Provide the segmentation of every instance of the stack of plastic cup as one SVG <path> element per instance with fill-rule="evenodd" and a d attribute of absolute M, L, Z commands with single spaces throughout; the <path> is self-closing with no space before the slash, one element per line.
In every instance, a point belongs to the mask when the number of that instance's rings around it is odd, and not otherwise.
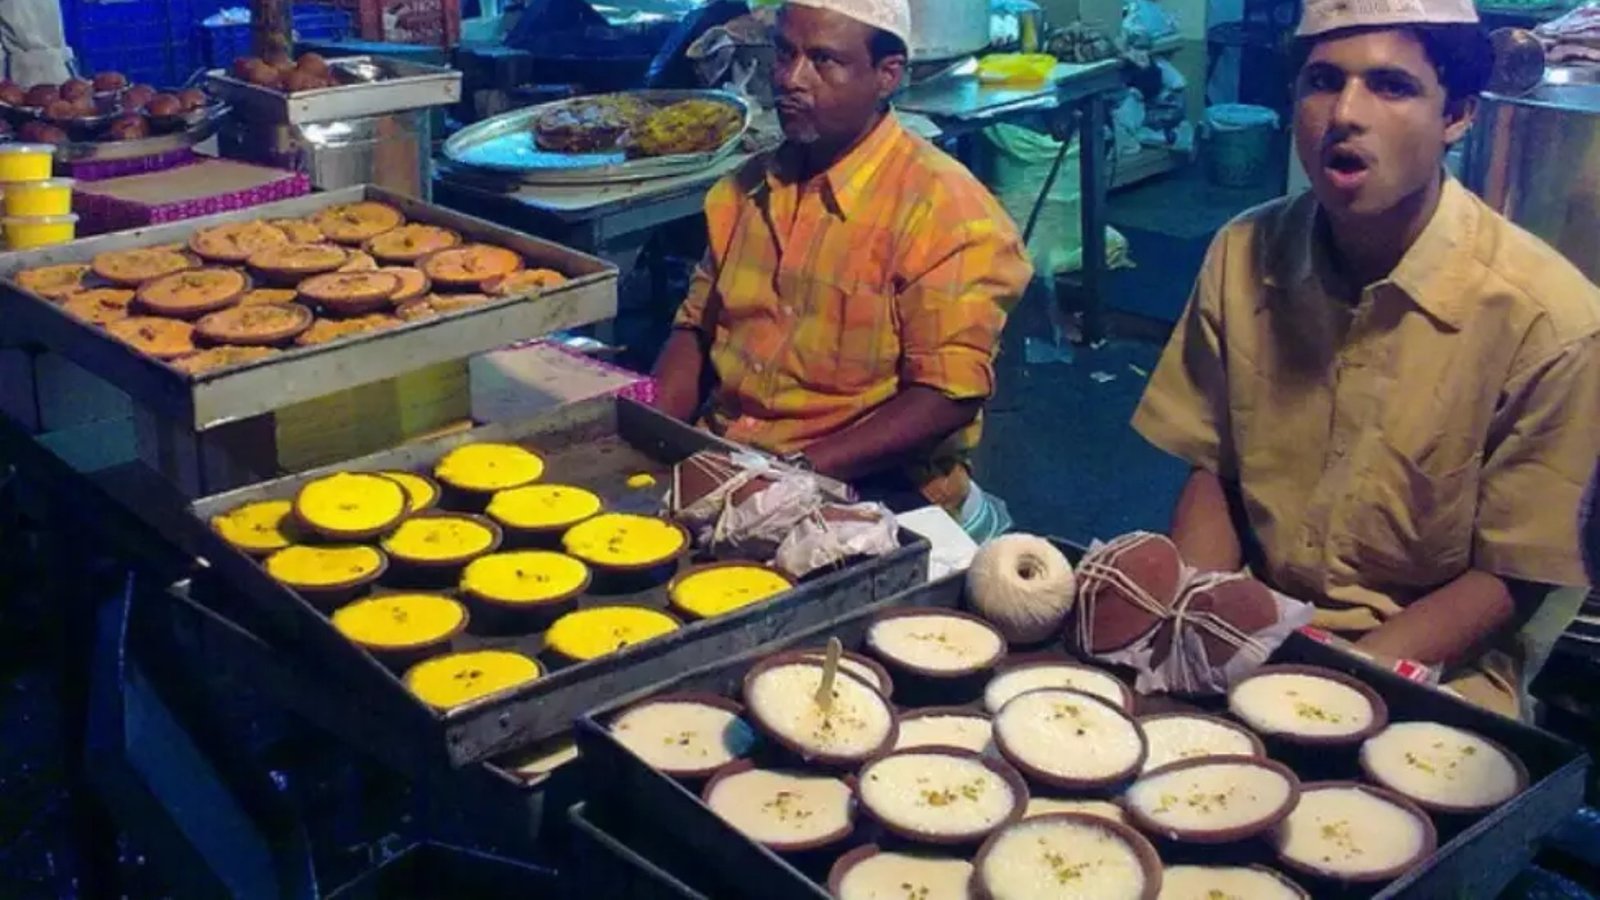
<path fill-rule="evenodd" d="M 0 219 L 7 249 L 21 250 L 67 243 L 75 239 L 78 216 L 72 212 L 73 178 L 51 178 L 55 147 L 45 144 L 0 144 L 0 189 L 3 193 L 4 217 Z"/>

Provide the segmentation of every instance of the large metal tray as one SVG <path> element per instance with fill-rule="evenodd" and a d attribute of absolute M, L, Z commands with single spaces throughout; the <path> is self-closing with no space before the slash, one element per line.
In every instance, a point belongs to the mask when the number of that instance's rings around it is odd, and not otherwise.
<path fill-rule="evenodd" d="M 647 765 L 611 737 L 605 726 L 616 713 L 650 696 L 675 691 L 700 691 L 736 696 L 745 674 L 755 662 L 784 648 L 822 646 L 830 635 L 839 638 L 846 649 L 859 649 L 874 614 L 883 608 L 908 606 L 957 608 L 964 602 L 964 577 L 954 576 L 850 613 L 833 622 L 616 699 L 583 715 L 576 725 L 590 813 L 610 813 L 620 822 L 636 822 L 645 827 L 615 833 L 657 861 L 678 860 L 699 878 L 687 878 L 712 896 L 730 896 L 742 886 L 761 885 L 763 898 L 827 898 L 827 889 L 816 880 L 826 873 L 826 859 L 807 872 L 738 833 L 709 810 L 693 792 Z M 1530 788 L 1448 839 L 1432 857 L 1376 894 L 1383 898 L 1493 897 L 1532 859 L 1538 841 L 1570 816 L 1580 806 L 1589 759 L 1579 746 L 1373 667 L 1350 655 L 1296 634 L 1277 653 L 1275 661 L 1306 663 L 1343 671 L 1365 680 L 1384 697 L 1395 720 L 1428 719 L 1473 730 L 1498 742 L 1520 757 L 1530 773 Z M 1154 697 L 1161 708 L 1171 709 L 1174 702 Z"/>
<path fill-rule="evenodd" d="M 40 344 L 55 351 L 128 394 L 137 403 L 184 426 L 202 430 L 336 392 L 504 346 L 508 341 L 557 331 L 612 318 L 617 308 L 617 269 L 599 258 L 368 184 L 258 206 L 207 217 L 95 237 L 45 249 L 0 254 L 0 290 L 14 296 L 0 319 L 0 345 Z M 514 249 L 535 266 L 549 267 L 568 274 L 572 280 L 528 303 L 527 298 L 509 298 L 447 315 L 319 346 L 296 348 L 263 361 L 192 377 L 134 350 L 18 287 L 11 278 L 20 270 L 48 264 L 86 262 L 104 251 L 182 242 L 197 229 L 229 221 L 303 217 L 329 206 L 364 199 L 380 200 L 400 208 L 410 220 L 447 226 L 469 237 Z"/>
<path fill-rule="evenodd" d="M 253 500 L 291 497 L 305 482 L 334 471 L 429 470 L 448 450 L 470 442 L 509 441 L 537 448 L 546 459 L 548 478 L 584 486 L 599 493 L 613 511 L 655 512 L 668 482 L 671 464 L 720 441 L 631 401 L 603 398 L 567 406 L 527 422 L 497 424 L 195 501 L 177 542 L 196 548 L 212 569 L 200 596 L 220 610 L 279 646 L 301 650 L 308 662 L 333 672 L 343 684 L 360 692 L 373 715 L 391 720 L 418 745 L 417 753 L 463 765 L 567 731 L 576 715 L 616 695 L 812 626 L 926 580 L 928 544 L 907 534 L 899 551 L 814 578 L 773 599 L 729 615 L 687 625 L 672 634 L 587 663 L 566 667 L 519 689 L 440 714 L 415 699 L 395 674 L 339 635 L 320 611 L 267 575 L 264 568 L 217 537 L 206 524 L 213 515 Z M 512 646 L 531 655 L 543 649 L 542 634 L 496 638 L 463 635 L 455 646 Z M 664 584 L 632 594 L 606 596 L 603 601 L 666 607 Z M 643 491 L 626 488 L 626 477 L 639 471 L 657 475 L 658 488 Z M 368 739 L 360 728 L 347 737 L 359 743 Z M 586 596 L 579 605 L 598 602 Z"/>
<path fill-rule="evenodd" d="M 460 101 L 461 73 L 452 69 L 385 57 L 358 56 L 341 58 L 329 64 L 340 66 L 375 66 L 382 76 L 376 81 L 349 83 L 327 88 L 287 94 L 237 79 L 222 68 L 206 72 L 209 93 L 230 103 L 239 115 L 253 120 L 297 125 L 340 121 L 450 105 Z"/>
<path fill-rule="evenodd" d="M 546 151 L 538 148 L 532 133 L 532 122 L 552 109 L 593 99 L 589 97 L 565 99 L 507 112 L 463 129 L 445 142 L 442 153 L 457 165 L 517 176 L 523 182 L 535 184 L 587 184 L 634 181 L 685 174 L 709 167 L 737 150 L 750 124 L 752 112 L 746 100 L 730 92 L 711 90 L 638 90 L 625 93 L 658 106 L 691 99 L 714 99 L 736 107 L 742 115 L 742 126 L 718 149 L 710 152 L 628 160 L 623 152 L 577 154 Z"/>
<path fill-rule="evenodd" d="M 57 147 L 56 156 L 58 161 L 70 163 L 113 161 L 150 157 L 198 145 L 216 133 L 221 122 L 232 110 L 224 104 L 205 109 L 205 114 L 188 123 L 180 130 L 137 139 L 70 142 Z"/>

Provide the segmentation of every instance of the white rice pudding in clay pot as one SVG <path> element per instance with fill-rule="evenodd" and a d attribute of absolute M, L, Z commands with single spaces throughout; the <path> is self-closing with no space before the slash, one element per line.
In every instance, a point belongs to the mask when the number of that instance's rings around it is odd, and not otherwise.
<path fill-rule="evenodd" d="M 1027 691 L 1044 688 L 1071 688 L 1103 698 L 1120 708 L 1127 708 L 1128 697 L 1123 684 L 1113 676 L 1086 666 L 1064 663 L 1035 663 L 1006 668 L 989 681 L 984 693 L 984 706 L 991 714 L 996 713 L 1010 700 Z"/>
<path fill-rule="evenodd" d="M 842 669 L 835 673 L 832 702 L 825 708 L 815 700 L 823 678 L 823 666 L 817 663 L 799 661 L 772 666 L 753 676 L 746 685 L 745 702 L 750 715 L 764 728 L 808 754 L 845 759 L 863 759 L 882 749 L 890 737 L 896 722 L 886 700 L 856 676 Z"/>
<path fill-rule="evenodd" d="M 948 713 L 905 715 L 900 719 L 896 750 L 914 749 L 920 747 L 941 746 L 954 747 L 982 754 L 990 747 L 993 733 L 992 723 L 987 717 L 973 713 L 959 713 L 952 711 Z"/>
<path fill-rule="evenodd" d="M 756 740 L 753 731 L 735 712 L 705 703 L 680 700 L 641 703 L 619 715 L 609 728 L 613 737 L 653 767 L 666 773 L 709 772 L 746 755 Z"/>
<path fill-rule="evenodd" d="M 838 882 L 837 900 L 969 900 L 969 885 L 973 870 L 972 864 L 965 860 L 910 853 L 880 852 L 851 866 Z"/>
<path fill-rule="evenodd" d="M 1409 722 L 1392 724 L 1362 744 L 1361 764 L 1373 780 L 1427 806 L 1473 812 L 1490 808 L 1510 799 L 1524 787 L 1526 773 L 1501 748 L 1471 732 L 1432 722 Z"/>
<path fill-rule="evenodd" d="M 1434 849 L 1435 836 L 1430 821 L 1360 785 L 1340 784 L 1306 786 L 1295 809 L 1278 827 L 1273 836 L 1283 863 L 1337 879 L 1354 881 L 1386 879 L 1410 867 Z"/>
<path fill-rule="evenodd" d="M 1291 772 L 1267 761 L 1196 758 L 1143 776 L 1125 792 L 1129 811 L 1144 830 L 1169 838 L 1207 842 L 1229 842 L 1253 837 L 1277 823 L 1293 805 L 1298 784 Z"/>
<path fill-rule="evenodd" d="M 1031 777 L 1072 787 L 1092 787 L 1116 781 L 1136 772 L 1146 750 L 1142 734 L 1133 720 L 1097 697 L 1066 689 L 1045 689 L 1024 693 L 1009 702 L 995 718 L 996 741 L 1003 754 Z"/>
<path fill-rule="evenodd" d="M 909 668 L 942 676 L 956 676 L 981 670 L 991 665 L 1005 653 L 1006 645 L 999 633 L 984 623 L 963 617 L 931 612 L 925 615 L 909 615 L 888 617 L 871 624 L 867 634 L 867 643 L 881 657 Z"/>
<path fill-rule="evenodd" d="M 981 851 L 975 866 L 983 889 L 995 900 L 1135 900 L 1153 896 L 1160 883 L 1159 863 L 1145 843 L 1146 856 L 1136 846 L 1137 836 L 1118 831 L 1112 823 L 1090 817 L 1064 814 L 1025 820 L 994 834 Z"/>
<path fill-rule="evenodd" d="M 755 841 L 780 849 L 825 843 L 836 837 L 843 838 L 852 827 L 852 799 L 849 786 L 838 779 L 795 772 L 750 769 L 716 780 L 707 793 L 706 804 L 713 812 L 740 832 Z"/>
<path fill-rule="evenodd" d="M 1377 714 L 1367 696 L 1349 685 L 1329 678 L 1296 672 L 1274 672 L 1248 678 L 1237 685 L 1229 695 L 1229 709 L 1254 730 L 1264 733 L 1318 739 L 1334 739 L 1358 735 L 1373 726 Z"/>
<path fill-rule="evenodd" d="M 1307 894 L 1272 872 L 1250 867 L 1181 865 L 1165 867 L 1159 900 L 1232 900 L 1237 897 L 1252 900 L 1306 900 Z"/>
<path fill-rule="evenodd" d="M 887 827 L 908 838 L 976 840 L 1002 824 L 1026 803 L 1026 793 L 1019 795 L 1007 779 L 991 769 L 978 755 L 910 750 L 894 753 L 866 765 L 858 775 L 858 790 L 862 805 Z"/>
<path fill-rule="evenodd" d="M 1205 716 L 1173 714 L 1143 718 L 1137 721 L 1146 738 L 1149 752 L 1141 771 L 1147 772 L 1170 763 L 1197 757 L 1225 755 L 1260 756 L 1260 748 L 1250 734 L 1242 729 Z"/>

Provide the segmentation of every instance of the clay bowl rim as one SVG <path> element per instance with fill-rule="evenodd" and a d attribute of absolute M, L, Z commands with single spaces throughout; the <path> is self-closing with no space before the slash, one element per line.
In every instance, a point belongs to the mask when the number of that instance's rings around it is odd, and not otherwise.
<path fill-rule="evenodd" d="M 311 534 L 337 542 L 359 542 L 366 541 L 384 534 L 391 530 L 410 514 L 405 510 L 409 503 L 405 490 L 398 482 L 373 472 L 357 471 L 340 471 L 308 480 L 296 490 L 291 501 L 291 509 L 295 522 Z M 341 531 L 319 527 L 307 520 L 302 511 L 303 495 L 309 487 L 339 475 L 381 478 L 385 483 L 394 485 L 401 495 L 401 512 L 382 525 L 353 531 Z"/>
<path fill-rule="evenodd" d="M 587 563 L 557 551 L 533 549 L 522 549 L 504 550 L 498 548 L 481 554 L 464 564 L 459 590 L 464 596 L 501 611 L 530 614 L 557 609 L 562 605 L 578 599 L 589 589 L 593 582 L 593 572 Z M 466 570 L 479 561 L 496 555 L 529 554 L 533 553 L 557 556 L 572 559 L 584 568 L 584 577 L 577 587 L 554 597 L 533 601 L 514 601 L 488 596 L 466 584 Z"/>
<path fill-rule="evenodd" d="M 863 634 L 862 645 L 880 659 L 883 665 L 892 671 L 902 671 L 915 677 L 936 681 L 952 682 L 993 671 L 1007 657 L 1009 645 L 1002 634 L 991 624 L 979 616 L 959 610 L 940 607 L 897 607 L 875 613 Z M 874 644 L 873 629 L 880 623 L 895 619 L 917 617 L 917 616 L 958 618 L 980 625 L 997 638 L 999 648 L 996 654 L 978 665 L 958 670 L 930 669 L 895 658 Z"/>
<path fill-rule="evenodd" d="M 584 524 L 605 515 L 625 516 L 662 522 L 671 527 L 679 536 L 681 540 L 680 545 L 674 552 L 658 560 L 644 563 L 620 564 L 608 564 L 596 562 L 568 549 L 566 539 L 571 531 L 570 527 L 562 540 L 562 551 L 584 562 L 597 572 L 616 574 L 635 574 L 648 572 L 678 564 L 693 548 L 692 538 L 687 529 L 679 523 L 663 516 L 651 516 L 635 513 L 603 512 L 584 520 Z"/>
<path fill-rule="evenodd" d="M 480 240 L 464 241 L 454 246 L 436 249 L 418 258 L 412 265 L 423 271 L 436 286 L 441 286 L 447 291 L 474 288 L 487 279 L 483 278 L 467 280 L 442 279 L 427 270 L 427 265 L 439 254 L 477 246 L 491 247 L 509 253 L 516 258 L 517 264 L 511 269 L 495 274 L 504 276 L 527 268 L 527 262 L 523 255 L 515 250 L 501 245 Z"/>
<path fill-rule="evenodd" d="M 408 294 L 401 294 L 399 289 L 388 300 L 389 304 L 396 308 L 406 303 L 426 297 L 432 289 L 432 283 L 428 276 L 420 270 L 410 266 L 391 264 L 380 264 L 377 270 L 381 272 L 396 269 L 407 269 L 411 271 L 415 271 L 422 280 L 421 286 L 416 290 Z M 404 277 L 391 271 L 388 274 L 396 274 L 404 283 Z"/>
<path fill-rule="evenodd" d="M 1387 703 L 1376 689 L 1357 677 L 1331 668 L 1301 664 L 1274 664 L 1260 667 L 1232 686 L 1227 695 L 1228 712 L 1265 739 L 1277 740 L 1287 744 L 1305 747 L 1340 748 L 1357 746 L 1386 727 L 1390 718 Z M 1360 730 L 1343 735 L 1317 736 L 1297 735 L 1291 732 L 1280 732 L 1258 727 L 1234 709 L 1233 696 L 1244 684 L 1261 677 L 1281 674 L 1295 674 L 1324 678 L 1354 689 L 1367 700 L 1372 710 L 1372 721 Z"/>
<path fill-rule="evenodd" d="M 371 204 L 386 207 L 398 217 L 397 221 L 387 229 L 364 238 L 354 239 L 348 237 L 339 238 L 329 234 L 324 230 L 325 239 L 341 247 L 355 247 L 359 250 L 362 243 L 371 238 L 411 223 L 411 221 L 402 210 L 392 204 L 373 200 L 363 199 L 344 203 L 330 204 L 308 214 L 305 218 L 315 224 L 317 217 L 336 208 L 352 206 L 359 204 Z"/>
<path fill-rule="evenodd" d="M 844 779 L 827 773 L 817 773 L 794 768 L 768 768 L 757 766 L 753 759 L 743 758 L 724 765 L 711 775 L 700 793 L 700 801 L 712 813 L 717 814 L 711 799 L 716 787 L 729 778 L 751 771 L 759 770 L 790 776 L 804 776 L 829 779 L 843 785 L 847 788 L 846 821 L 841 829 L 809 840 L 786 842 L 765 842 L 744 834 L 733 825 L 724 821 L 727 827 L 742 835 L 747 840 L 778 854 L 796 854 L 831 846 L 845 840 L 855 832 L 859 811 L 854 791 Z"/>
<path fill-rule="evenodd" d="M 983 709 L 971 706 L 942 705 L 938 706 L 919 707 L 899 713 L 899 722 L 903 725 L 908 720 L 924 718 L 943 717 L 971 718 L 982 719 L 990 725 L 990 735 L 989 746 L 994 747 L 993 726 L 993 716 Z M 902 752 L 934 746 L 955 746 L 953 745 L 920 745 L 912 747 L 896 747 L 894 752 Z"/>
<path fill-rule="evenodd" d="M 346 542 L 322 544 L 295 544 L 279 550 L 259 561 L 264 572 L 276 582 L 308 600 L 360 589 L 376 582 L 386 574 L 390 565 L 389 557 L 381 548 L 361 543 Z M 369 549 L 378 556 L 379 562 L 372 572 L 358 576 L 336 584 L 304 586 L 277 578 L 267 568 L 267 564 L 274 555 L 298 547 L 311 549 Z"/>
<path fill-rule="evenodd" d="M 606 725 L 606 730 L 618 744 L 622 743 L 613 735 L 613 728 L 621 719 L 638 710 L 650 706 L 665 703 L 699 704 L 732 713 L 736 718 L 744 723 L 751 733 L 752 743 L 745 754 L 726 761 L 696 769 L 665 769 L 646 762 L 653 769 L 676 779 L 687 780 L 709 779 L 719 771 L 740 761 L 750 759 L 749 753 L 759 742 L 759 735 L 754 727 L 747 720 L 745 707 L 736 700 L 708 691 L 676 691 L 645 698 L 628 705 L 610 717 Z"/>
<path fill-rule="evenodd" d="M 449 718 L 464 710 L 480 706 L 486 702 L 510 693 L 549 676 L 549 668 L 537 656 L 504 647 L 478 647 L 421 660 L 408 667 L 399 675 L 399 679 L 411 697 L 427 709 L 442 717 Z M 453 656 L 479 652 L 494 652 L 511 653 L 531 661 L 535 667 L 535 673 L 532 677 L 506 686 L 454 706 L 438 706 L 420 696 L 413 688 L 411 678 L 416 669 L 423 665 Z"/>
<path fill-rule="evenodd" d="M 597 492 L 579 485 L 544 481 L 536 479 L 535 481 L 509 488 L 489 492 L 489 500 L 485 507 L 484 513 L 501 525 L 502 529 L 509 534 L 537 538 L 558 538 L 571 528 L 608 511 L 603 497 Z M 491 508 L 494 502 L 501 494 L 534 487 L 560 488 L 584 492 L 593 497 L 599 504 L 596 511 L 565 523 L 540 526 L 524 526 L 507 522 L 491 513 Z M 482 494 L 486 492 L 470 492 Z"/>
<path fill-rule="evenodd" d="M 1170 712 L 1153 713 L 1136 717 L 1135 721 L 1143 731 L 1145 722 L 1178 718 L 1203 720 L 1242 735 L 1248 739 L 1253 749 L 1251 756 L 1268 759 L 1269 755 L 1261 736 L 1239 721 L 1208 713 L 1199 712 L 1169 711 Z M 1211 755 L 1228 755 L 1237 756 L 1246 754 L 1207 754 Z"/>
<path fill-rule="evenodd" d="M 724 560 L 690 566 L 677 573 L 669 580 L 666 588 L 669 607 L 677 611 L 689 621 L 702 621 L 749 610 L 760 605 L 774 600 L 796 589 L 796 581 L 785 573 L 771 565 L 735 560 Z M 751 602 L 724 612 L 705 615 L 690 610 L 680 605 L 676 592 L 679 585 L 691 577 L 711 571 L 730 568 L 757 569 L 776 576 L 788 584 L 785 588 Z"/>
<path fill-rule="evenodd" d="M 204 263 L 182 249 L 167 247 L 146 246 L 128 248 L 118 251 L 106 251 L 97 255 L 88 262 L 92 274 L 108 283 L 109 286 L 135 290 L 137 301 L 137 290 L 144 284 L 166 276 L 197 268 L 206 267 Z M 114 254 L 124 253 L 131 250 L 152 251 L 162 249 L 184 259 L 188 264 L 178 269 L 174 269 L 155 276 L 136 277 L 112 275 L 95 267 L 95 259 Z"/>
<path fill-rule="evenodd" d="M 1312 895 L 1306 888 L 1292 880 L 1289 876 L 1271 867 L 1258 863 L 1250 863 L 1239 865 L 1211 865 L 1191 863 L 1183 863 L 1173 866 L 1167 866 L 1166 870 L 1183 867 L 1205 869 L 1215 869 L 1238 868 L 1256 871 L 1266 875 L 1272 878 L 1286 889 L 1295 893 L 1299 900 L 1312 900 Z"/>
<path fill-rule="evenodd" d="M 1027 782 L 1019 771 L 1005 760 L 949 745 L 932 745 L 887 752 L 865 762 L 851 780 L 851 787 L 857 806 L 886 831 L 902 839 L 924 846 L 955 847 L 981 844 L 989 835 L 1021 819 L 1030 797 Z M 1004 781 L 1011 790 L 1013 802 L 1010 811 L 997 823 L 979 830 L 956 834 L 936 834 L 922 831 L 893 822 L 873 809 L 865 799 L 859 784 L 873 767 L 889 759 L 912 755 L 941 756 L 977 762 Z"/>
<path fill-rule="evenodd" d="M 337 271 L 339 267 L 349 263 L 351 254 L 348 248 L 331 242 L 324 242 L 313 244 L 291 241 L 288 246 L 316 246 L 339 251 L 342 255 L 341 260 L 326 268 L 320 266 L 309 268 L 288 268 L 281 266 L 265 266 L 252 262 L 259 253 L 254 254 L 241 265 L 247 272 L 257 275 L 267 284 L 286 289 L 295 288 L 298 296 L 298 282 L 320 275 Z"/>
<path fill-rule="evenodd" d="M 1284 855 L 1275 832 L 1271 842 L 1278 863 L 1295 872 L 1318 880 L 1346 884 L 1359 884 L 1390 881 L 1408 871 L 1437 851 L 1438 841 L 1437 829 L 1429 815 L 1409 799 L 1393 791 L 1363 782 L 1348 780 L 1334 780 L 1308 783 L 1301 786 L 1301 796 L 1325 790 L 1340 789 L 1356 789 L 1394 805 L 1411 815 L 1422 823 L 1424 839 L 1418 853 L 1403 862 L 1384 870 L 1352 875 L 1338 873 L 1294 860 Z"/>
<path fill-rule="evenodd" d="M 285 500 L 281 498 L 266 498 L 242 503 L 223 512 L 212 515 L 207 520 L 207 525 L 211 532 L 236 551 L 254 560 L 261 561 L 280 551 L 296 545 L 292 537 L 282 546 L 266 549 L 244 547 L 228 539 L 217 526 L 216 521 L 221 518 L 248 506 L 277 502 L 285 502 L 290 505 L 279 524 L 280 532 L 286 523 L 292 527 L 303 527 L 295 513 L 293 499 Z"/>
<path fill-rule="evenodd" d="M 1363 742 L 1358 757 L 1358 763 L 1364 776 L 1369 783 L 1404 797 L 1426 812 L 1450 816 L 1470 817 L 1484 814 L 1514 799 L 1525 792 L 1531 782 L 1531 776 L 1524 762 L 1500 743 L 1478 732 L 1454 726 L 1447 726 L 1467 733 L 1487 744 L 1510 762 L 1516 775 L 1516 789 L 1510 796 L 1489 803 L 1474 805 L 1450 804 L 1414 796 L 1380 778 L 1369 764 L 1367 749 L 1368 745 L 1390 728 L 1402 724 L 1445 724 L 1420 720 L 1388 723 L 1385 728 Z"/>
<path fill-rule="evenodd" d="M 439 519 L 464 519 L 486 528 L 491 534 L 490 544 L 486 547 L 463 556 L 442 560 L 424 560 L 407 557 L 392 550 L 380 541 L 380 547 L 401 566 L 416 569 L 447 569 L 464 566 L 477 559 L 497 552 L 503 541 L 503 534 L 496 523 L 482 515 L 435 508 L 406 514 L 393 530 L 397 533 L 400 527 L 414 520 Z M 401 490 L 409 506 L 409 496 L 400 485 Z M 392 533 L 384 538 L 392 537 Z"/>
<path fill-rule="evenodd" d="M 416 509 L 409 510 L 408 515 L 412 515 L 436 509 L 442 496 L 442 488 L 438 481 L 429 475 L 404 469 L 395 468 L 391 469 L 377 470 L 367 473 L 387 478 L 400 484 L 409 508 L 411 500 L 410 492 L 406 489 L 404 484 L 394 475 L 404 475 L 420 479 L 429 485 L 433 493 L 427 504 Z"/>
<path fill-rule="evenodd" d="M 352 317 L 390 308 L 392 296 L 401 289 L 402 283 L 398 275 L 374 269 L 349 272 L 338 270 L 311 275 L 295 287 L 301 302 L 315 306 L 332 316 L 339 318 Z M 367 276 L 380 276 L 393 282 L 393 286 L 377 297 L 371 293 L 360 295 L 356 298 L 340 298 L 334 299 L 307 294 L 304 289 L 306 282 L 337 275 L 359 275 Z"/>
<path fill-rule="evenodd" d="M 413 267 L 425 257 L 441 250 L 454 248 L 466 244 L 466 238 L 460 231 L 428 222 L 406 221 L 390 230 L 374 235 L 359 242 L 359 249 L 371 256 L 385 266 L 396 267 Z M 411 257 L 400 257 L 386 256 L 373 251 L 372 243 L 393 232 L 413 225 L 418 225 L 448 233 L 454 237 L 454 243 L 423 252 Z M 341 246 L 357 246 L 354 244 L 347 244 L 340 242 Z"/>
<path fill-rule="evenodd" d="M 824 663 L 806 651 L 788 650 L 766 656 L 752 666 L 741 681 L 740 696 L 749 714 L 750 722 L 762 735 L 808 764 L 834 768 L 845 768 L 858 766 L 884 753 L 897 742 L 899 730 L 899 716 L 894 706 L 877 688 L 844 667 L 840 667 L 836 676 L 853 679 L 881 701 L 888 715 L 889 726 L 883 740 L 872 748 L 859 754 L 817 753 L 785 735 L 780 734 L 763 719 L 755 704 L 748 702 L 749 690 L 754 681 L 767 671 L 782 665 L 795 664 L 815 665 L 820 669 Z"/>
<path fill-rule="evenodd" d="M 1140 830 L 1156 837 L 1179 843 L 1195 845 L 1212 845 L 1240 843 L 1270 831 L 1291 814 L 1298 804 L 1300 795 L 1300 782 L 1296 773 L 1286 765 L 1268 758 L 1233 754 L 1189 758 L 1164 765 L 1141 775 L 1130 789 L 1142 781 L 1194 768 L 1228 765 L 1243 765 L 1268 770 L 1284 778 L 1289 788 L 1287 797 L 1271 814 L 1253 822 L 1229 828 L 1209 830 L 1179 829 L 1160 823 L 1134 804 L 1128 793 L 1123 795 L 1121 806 L 1132 821 Z"/>
<path fill-rule="evenodd" d="M 1035 827 L 1061 821 L 1110 831 L 1131 848 L 1139 861 L 1146 881 L 1139 900 L 1157 900 L 1162 884 L 1163 865 L 1155 848 L 1143 834 L 1127 824 L 1086 813 L 1072 812 L 1057 812 L 1025 819 L 997 830 L 984 842 L 973 859 L 973 871 L 968 889 L 976 900 L 996 900 L 993 894 L 987 887 L 982 876 L 984 863 L 1003 834 L 1012 828 Z"/>
<path fill-rule="evenodd" d="M 891 705 L 891 709 L 896 710 L 897 719 L 903 717 L 901 711 L 893 705 L 894 682 L 891 674 L 882 664 L 868 655 L 855 650 L 843 649 L 840 657 L 860 664 L 872 672 L 879 681 L 878 690 Z M 811 648 L 794 648 L 797 653 L 808 654 L 818 659 L 826 659 L 826 646 Z"/>
<path fill-rule="evenodd" d="M 196 247 L 196 241 L 203 235 L 225 225 L 259 224 L 273 229 L 286 237 L 283 243 L 290 244 L 295 243 L 283 229 L 263 219 L 254 219 L 235 222 L 221 223 L 195 229 L 184 242 L 185 248 L 209 266 L 242 267 L 246 266 L 248 259 L 257 251 L 253 250 L 241 256 L 235 255 L 221 255 L 209 254 Z"/>
<path fill-rule="evenodd" d="M 259 339 L 247 341 L 241 341 L 235 338 L 224 338 L 217 335 L 214 331 L 203 328 L 205 321 L 213 316 L 236 309 L 248 309 L 252 307 L 242 306 L 236 302 L 226 307 L 205 314 L 195 321 L 195 335 L 204 339 L 214 345 L 251 347 L 256 346 L 276 346 L 290 342 L 311 327 L 315 321 L 315 313 L 308 307 L 297 302 L 282 304 L 269 304 L 273 307 L 294 311 L 299 320 L 291 331 L 274 332 L 270 339 Z"/>
<path fill-rule="evenodd" d="M 239 300 L 254 287 L 254 280 L 245 269 L 227 265 L 206 264 L 191 267 L 139 282 L 132 303 L 142 314 L 187 322 L 192 324 L 212 313 L 223 311 L 237 305 Z M 238 276 L 241 285 L 236 290 L 222 298 L 214 300 L 202 307 L 177 310 L 163 309 L 149 305 L 145 297 L 147 287 L 168 278 L 199 271 L 218 271 Z"/>
<path fill-rule="evenodd" d="M 1047 772 L 1018 758 L 1005 741 L 1000 724 L 1004 709 L 994 717 L 994 743 L 1001 755 L 1027 777 L 1051 788 L 1069 791 L 1089 791 L 1102 790 L 1117 784 L 1136 778 L 1148 754 L 1148 740 L 1132 715 L 1099 696 L 1071 688 L 1038 688 L 1018 695 L 1008 702 L 1007 706 L 1024 696 L 1047 692 L 1069 693 L 1102 705 L 1132 725 L 1140 745 L 1140 751 L 1130 766 L 1111 775 L 1092 779 L 1074 778 Z"/>
<path fill-rule="evenodd" d="M 993 677 L 985 687 L 985 695 L 982 701 L 984 709 L 988 710 L 988 689 L 996 681 L 1014 671 L 1051 666 L 1086 670 L 1105 677 L 1115 682 L 1121 691 L 1123 711 L 1132 714 L 1135 708 L 1136 700 L 1134 693 L 1124 681 L 1112 673 L 1063 652 L 1051 651 L 1035 651 L 1028 653 L 1007 656 L 995 667 Z M 1082 688 L 1070 688 L 1078 691 Z"/>
<path fill-rule="evenodd" d="M 447 644 L 466 631 L 470 623 L 470 609 L 459 600 L 442 593 L 423 591 L 397 591 L 392 593 L 378 594 L 357 598 L 341 605 L 328 615 L 329 622 L 341 636 L 358 647 L 377 657 L 413 653 L 436 645 Z M 339 630 L 335 622 L 335 615 L 340 611 L 360 603 L 376 602 L 401 596 L 424 596 L 446 601 L 457 607 L 461 614 L 460 620 L 452 629 L 440 636 L 426 640 L 403 645 L 375 645 L 362 641 Z"/>

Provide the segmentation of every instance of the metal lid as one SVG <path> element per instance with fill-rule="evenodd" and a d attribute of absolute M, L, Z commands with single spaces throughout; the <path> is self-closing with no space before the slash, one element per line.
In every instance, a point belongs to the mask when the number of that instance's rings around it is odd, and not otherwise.
<path fill-rule="evenodd" d="M 56 151 L 56 146 L 48 144 L 41 144 L 13 143 L 11 144 L 0 144 L 0 154 L 41 154 L 54 155 Z"/>

